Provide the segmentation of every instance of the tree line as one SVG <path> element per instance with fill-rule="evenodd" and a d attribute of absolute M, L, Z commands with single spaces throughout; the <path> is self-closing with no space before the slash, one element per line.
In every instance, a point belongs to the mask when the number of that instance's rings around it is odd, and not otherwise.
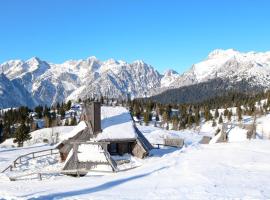
<path fill-rule="evenodd" d="M 33 109 L 31 109 L 25 106 L 22 106 L 18 108 L 11 108 L 5 111 L 0 113 L 0 142 L 2 142 L 9 138 L 14 138 L 14 142 L 18 144 L 18 146 L 22 146 L 24 141 L 31 139 L 30 132 L 34 131 L 40 128 L 36 120 L 43 120 L 45 128 L 61 125 L 61 120 L 65 118 L 65 112 L 71 109 L 71 100 L 66 103 L 57 104 L 51 107 L 46 106 L 38 106 Z M 77 123 L 75 116 L 69 121 L 67 119 L 65 125 L 76 125 Z M 31 113 L 36 113 L 36 116 L 32 116 Z"/>

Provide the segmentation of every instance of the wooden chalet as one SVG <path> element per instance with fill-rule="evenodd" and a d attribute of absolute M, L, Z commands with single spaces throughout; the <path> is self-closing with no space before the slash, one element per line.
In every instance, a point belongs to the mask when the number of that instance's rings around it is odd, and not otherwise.
<path fill-rule="evenodd" d="M 149 142 L 139 130 L 134 123 L 128 110 L 122 107 L 101 107 L 100 102 L 93 102 L 84 105 L 81 117 L 81 121 L 71 133 L 68 138 L 60 143 L 57 147 L 60 153 L 62 162 L 65 162 L 64 170 L 73 170 L 77 169 L 89 171 L 95 168 L 101 169 L 105 171 L 110 168 L 113 171 L 117 171 L 117 164 L 112 157 L 114 155 L 119 155 L 130 154 L 139 158 L 143 158 L 149 155 L 149 151 L 153 148 Z"/>

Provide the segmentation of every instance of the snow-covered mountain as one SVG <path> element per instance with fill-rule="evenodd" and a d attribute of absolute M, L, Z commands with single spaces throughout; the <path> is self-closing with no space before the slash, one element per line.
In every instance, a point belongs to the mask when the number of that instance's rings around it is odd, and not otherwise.
<path fill-rule="evenodd" d="M 168 70 L 162 75 L 150 65 L 142 61 L 136 61 L 132 63 L 110 59 L 106 61 L 100 61 L 96 57 L 92 57 L 82 60 L 70 60 L 60 64 L 56 64 L 43 61 L 36 57 L 30 59 L 26 61 L 18 60 L 11 60 L 0 65 L 1 74 L 1 92 L 6 95 L 1 95 L 1 100 L 0 107 L 23 105 L 34 106 L 40 104 L 45 104 L 50 105 L 55 103 L 74 99 L 101 96 L 116 97 L 126 97 L 128 93 L 133 97 L 148 97 L 166 90 L 191 86 L 202 83 L 208 83 L 207 88 L 215 87 L 211 83 L 219 83 L 225 85 L 224 87 L 219 87 L 219 90 L 223 90 L 225 86 L 237 87 L 240 82 L 239 90 L 247 83 L 254 88 L 270 88 L 270 52 L 260 53 L 253 52 L 241 53 L 232 49 L 226 50 L 215 50 L 209 54 L 207 58 L 203 61 L 193 65 L 191 69 L 181 75 L 173 70 Z M 223 80 L 225 84 L 219 80 Z"/>
<path fill-rule="evenodd" d="M 0 75 L 0 108 L 15 107 L 22 105 L 36 105 L 37 103 L 32 96 L 24 87 L 18 80 L 9 80 L 3 73 L 1 74 Z"/>
<path fill-rule="evenodd" d="M 216 96 L 225 94 L 229 91 L 244 93 L 249 93 L 260 92 L 270 88 L 270 52 L 260 53 L 253 52 L 241 53 L 232 49 L 226 50 L 215 50 L 209 54 L 207 58 L 203 61 L 193 65 L 190 70 L 181 75 L 176 77 L 166 88 L 161 88 L 153 95 L 152 99 L 165 103 L 184 103 L 199 102 Z"/>
<path fill-rule="evenodd" d="M 247 80 L 252 84 L 257 86 L 261 86 L 267 88 L 270 86 L 270 52 L 260 53 L 252 52 L 244 53 L 231 49 L 226 50 L 222 50 L 218 49 L 210 53 L 207 58 L 203 61 L 193 65 L 190 70 L 180 76 L 173 82 L 168 87 L 178 88 L 184 86 L 200 83 L 219 78 L 225 80 L 235 83 L 243 80 L 243 79 Z"/>
<path fill-rule="evenodd" d="M 177 74 L 179 73 L 171 69 L 166 71 L 165 72 L 163 78 L 161 80 L 161 87 L 164 88 L 168 87 L 181 75 Z"/>
<path fill-rule="evenodd" d="M 27 96 L 34 99 L 31 101 L 24 101 L 24 99 L 16 100 L 12 99 L 12 96 L 1 96 L 1 99 L 6 102 L 5 104 L 1 103 L 0 107 L 11 106 L 16 106 L 18 100 L 23 105 L 34 106 L 40 104 L 45 104 L 49 105 L 71 99 L 74 99 L 101 96 L 100 95 L 118 98 L 119 97 L 126 97 L 128 93 L 133 97 L 143 97 L 149 95 L 152 89 L 160 87 L 162 76 L 151 66 L 141 61 L 136 61 L 130 64 L 123 61 L 118 61 L 111 59 L 103 62 L 94 57 L 90 57 L 84 60 L 73 60 L 67 61 L 61 64 L 55 64 L 40 60 L 41 59 L 35 57 L 26 61 L 18 60 L 11 60 L 0 65 L 0 68 L 3 74 L 1 75 L 8 80 L 1 82 L 3 88 L 11 82 L 17 83 L 19 87 L 15 89 L 21 91 L 25 91 L 29 93 Z"/>

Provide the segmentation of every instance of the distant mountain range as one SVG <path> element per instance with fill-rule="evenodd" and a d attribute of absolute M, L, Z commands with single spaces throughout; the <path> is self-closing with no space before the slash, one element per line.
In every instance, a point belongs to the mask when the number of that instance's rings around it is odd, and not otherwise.
<path fill-rule="evenodd" d="M 263 91 L 270 88 L 270 52 L 260 53 L 253 52 L 241 53 L 233 49 L 223 50 L 218 49 L 211 52 L 205 60 L 192 66 L 191 69 L 181 75 L 176 76 L 172 82 L 166 87 L 161 88 L 159 94 L 153 96 L 152 99 L 165 103 L 179 103 L 198 102 L 220 95 L 220 96 L 225 94 L 229 91 L 240 93 L 255 93 Z"/>
<path fill-rule="evenodd" d="M 126 98 L 128 93 L 133 98 L 142 97 L 170 95 L 172 92 L 162 92 L 173 90 L 173 96 L 179 96 L 174 100 L 177 102 L 196 101 L 201 99 L 204 93 L 211 94 L 211 90 L 216 91 L 217 84 L 219 84 L 219 91 L 231 89 L 235 89 L 239 91 L 249 91 L 249 89 L 255 91 L 266 89 L 270 87 L 270 52 L 260 53 L 253 52 L 243 53 L 231 49 L 227 50 L 216 50 L 210 53 L 208 57 L 203 61 L 192 66 L 190 70 L 180 75 L 175 70 L 168 70 L 162 75 L 150 65 L 142 61 L 136 61 L 132 63 L 110 59 L 106 61 L 101 61 L 94 57 L 90 57 L 84 60 L 73 60 L 67 61 L 61 64 L 55 64 L 43 61 L 36 57 L 30 59 L 26 61 L 18 60 L 11 60 L 0 65 L 0 106 L 1 108 L 25 105 L 32 107 L 41 104 L 51 105 L 61 101 L 83 99 L 88 97 L 105 96 L 113 98 Z M 195 96 L 188 87 L 193 86 L 190 88 L 198 87 L 196 91 L 200 91 L 200 84 L 207 85 L 208 91 L 201 91 L 201 95 L 197 92 Z M 181 99 L 183 95 L 189 97 L 185 100 Z M 175 90 L 179 88 L 183 89 Z"/>

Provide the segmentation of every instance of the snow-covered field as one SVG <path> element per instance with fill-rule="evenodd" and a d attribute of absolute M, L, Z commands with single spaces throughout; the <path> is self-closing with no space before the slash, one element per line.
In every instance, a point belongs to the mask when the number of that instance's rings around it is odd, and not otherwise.
<path fill-rule="evenodd" d="M 137 168 L 116 173 L 90 173 L 85 176 L 80 178 L 61 175 L 54 173 L 45 176 L 41 182 L 37 175 L 23 178 L 17 181 L 10 181 L 3 175 L 0 176 L 0 199 L 114 199 L 234 199 L 270 199 L 270 141 L 266 136 L 269 130 L 268 123 L 269 116 L 268 115 L 257 118 L 258 126 L 258 139 L 248 140 L 244 136 L 244 130 L 238 127 L 233 128 L 229 134 L 229 143 L 213 143 L 206 145 L 202 145 L 198 143 L 204 135 L 210 136 L 214 136 L 217 127 L 213 128 L 211 122 L 202 123 L 197 129 L 188 129 L 179 131 L 165 130 L 151 126 L 137 126 L 152 144 L 161 144 L 165 138 L 181 138 L 185 139 L 185 145 L 182 149 L 167 147 L 152 150 L 149 157 L 145 159 L 135 159 L 131 157 L 132 164 Z M 27 143 L 25 147 L 21 148 L 12 147 L 13 144 L 11 140 L 0 145 L 0 170 L 2 170 L 11 163 L 14 159 L 20 155 L 35 151 L 43 150 L 53 148 L 48 144 L 40 143 L 44 137 L 46 138 L 51 135 L 52 129 L 42 129 L 36 132 L 31 142 Z M 42 158 L 30 161 L 19 169 L 24 170 L 27 166 L 31 171 L 54 169 L 58 168 L 57 157 L 52 156 L 48 156 L 47 159 Z M 83 124 L 76 127 L 58 127 L 54 131 L 61 132 L 59 138 L 70 135 Z M 244 116 L 243 123 L 248 123 L 252 120 Z M 33 145 L 34 141 L 40 142 Z M 265 137 L 261 137 L 263 131 Z M 122 159 L 115 156 L 114 159 Z M 121 123 L 127 123 L 125 120 Z"/>
<path fill-rule="evenodd" d="M 40 180 L 28 180 L 12 182 L 8 181 L 0 181 L 0 196 L 4 199 L 232 199 L 236 198 L 243 199 L 270 199 L 270 148 L 270 141 L 266 140 L 254 140 L 252 141 L 206 145 L 193 145 L 181 150 L 172 148 L 155 150 L 152 151 L 152 156 L 142 161 L 142 166 L 129 171 L 122 172 L 103 175 L 89 175 L 79 178 L 64 176 L 56 176 L 50 179 Z"/>

